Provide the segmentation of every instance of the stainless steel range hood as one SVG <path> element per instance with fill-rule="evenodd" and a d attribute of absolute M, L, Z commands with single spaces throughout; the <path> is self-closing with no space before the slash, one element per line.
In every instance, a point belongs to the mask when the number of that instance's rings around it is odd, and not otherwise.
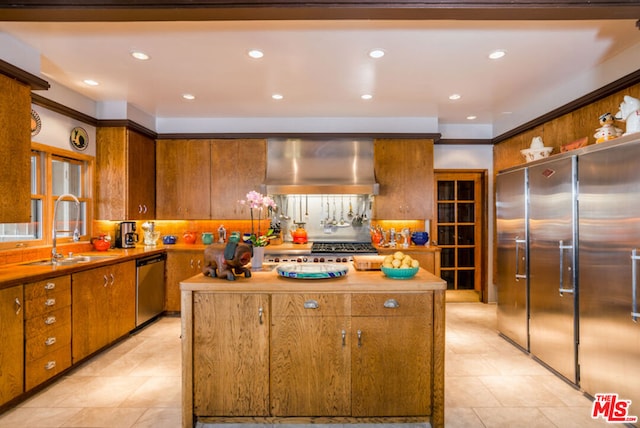
<path fill-rule="evenodd" d="M 334 139 L 290 138 L 286 139 L 275 138 L 267 140 L 267 167 L 264 191 L 269 194 L 378 194 L 379 186 L 375 181 L 373 156 L 373 139 L 360 139 L 338 138 Z"/>

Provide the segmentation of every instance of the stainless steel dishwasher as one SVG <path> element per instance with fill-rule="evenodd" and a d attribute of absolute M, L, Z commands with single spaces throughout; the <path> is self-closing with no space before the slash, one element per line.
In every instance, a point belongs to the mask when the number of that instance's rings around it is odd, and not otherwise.
<path fill-rule="evenodd" d="M 163 312 L 164 308 L 165 292 L 165 266 L 166 254 L 159 254 L 148 257 L 141 258 L 136 261 L 136 274 L 137 278 L 136 293 L 136 328 L 148 322 Z"/>

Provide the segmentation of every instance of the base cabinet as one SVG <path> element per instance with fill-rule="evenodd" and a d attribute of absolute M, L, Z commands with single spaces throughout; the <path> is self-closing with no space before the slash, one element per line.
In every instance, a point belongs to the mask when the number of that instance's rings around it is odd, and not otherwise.
<path fill-rule="evenodd" d="M 8 402 L 23 393 L 24 389 L 23 375 L 24 371 L 24 346 L 23 304 L 23 285 L 12 287 L 0 290 L 0 339 L 1 343 L 0 350 L 0 406 Z"/>
<path fill-rule="evenodd" d="M 135 261 L 129 261 L 72 274 L 72 362 L 76 363 L 128 333 L 135 328 L 135 302 L 136 298 L 135 283 Z"/>
<path fill-rule="evenodd" d="M 199 291 L 183 292 L 183 326 L 191 311 L 193 315 L 192 331 L 183 342 L 183 359 L 193 360 L 192 372 L 182 373 L 187 382 L 185 389 L 185 424 L 189 426 L 189 408 L 193 408 L 193 416 L 204 421 L 227 420 L 233 417 L 262 417 L 266 423 L 273 418 L 347 418 L 372 421 L 376 418 L 429 418 L 433 416 L 434 350 L 434 292 L 354 293 L 232 293 Z"/>
<path fill-rule="evenodd" d="M 174 250 L 176 251 L 167 251 L 165 292 L 165 311 L 170 312 L 181 312 L 180 293 L 180 281 L 184 280 L 202 272 L 204 260 L 204 251 L 200 250 Z"/>
<path fill-rule="evenodd" d="M 269 416 L 269 410 L 269 294 L 227 294 L 199 293 L 194 298 L 193 304 L 194 324 L 194 336 L 193 369 L 195 378 L 205 380 L 194 385 L 194 413 L 199 416 Z"/>
<path fill-rule="evenodd" d="M 26 284 L 24 289 L 25 301 L 25 389 L 29 390 L 63 371 L 71 366 L 71 275 L 65 275 L 42 281 Z"/>

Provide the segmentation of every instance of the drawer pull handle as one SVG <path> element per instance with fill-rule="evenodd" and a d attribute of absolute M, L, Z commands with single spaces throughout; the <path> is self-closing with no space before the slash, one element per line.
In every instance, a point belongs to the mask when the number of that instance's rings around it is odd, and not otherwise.
<path fill-rule="evenodd" d="M 263 313 L 264 311 L 262 307 L 260 307 L 258 312 L 259 318 L 259 324 L 262 325 L 263 323 Z"/>
<path fill-rule="evenodd" d="M 317 301 L 312 299 L 304 302 L 304 308 L 307 309 L 318 309 L 319 307 L 319 305 Z"/>
<path fill-rule="evenodd" d="M 387 308 L 394 309 L 399 308 L 399 303 L 394 299 L 389 299 L 384 302 L 384 307 Z"/>
<path fill-rule="evenodd" d="M 346 331 L 344 330 L 341 331 L 342 343 L 342 347 L 345 347 L 346 345 Z"/>
<path fill-rule="evenodd" d="M 47 325 L 51 325 L 55 323 L 56 323 L 57 320 L 55 316 L 49 316 L 44 320 L 44 324 Z"/>
<path fill-rule="evenodd" d="M 113 286 L 115 281 L 115 277 L 113 273 L 110 273 L 110 279 L 111 277 L 110 285 Z"/>
<path fill-rule="evenodd" d="M 104 281 L 103 286 L 106 287 L 107 287 L 108 283 L 108 278 L 106 274 L 104 275 L 103 276 Z"/>
<path fill-rule="evenodd" d="M 14 304 L 16 309 L 15 310 L 15 314 L 18 315 L 20 313 L 21 309 L 21 304 L 19 298 L 15 298 Z"/>
<path fill-rule="evenodd" d="M 45 284 L 44 289 L 47 290 L 54 290 L 56 286 L 56 284 L 52 282 L 49 282 Z"/>
<path fill-rule="evenodd" d="M 45 306 L 49 306 L 47 307 L 54 306 L 56 303 L 56 299 L 54 298 L 49 298 L 44 302 Z"/>
<path fill-rule="evenodd" d="M 361 330 L 357 330 L 357 335 L 358 341 L 357 345 L 358 347 L 362 347 L 362 332 Z"/>
<path fill-rule="evenodd" d="M 56 362 L 54 361 L 50 361 L 45 364 L 45 370 L 51 370 L 55 368 L 56 366 Z"/>
<path fill-rule="evenodd" d="M 45 344 L 46 346 L 50 346 L 56 343 L 56 337 L 50 337 L 45 340 Z"/>

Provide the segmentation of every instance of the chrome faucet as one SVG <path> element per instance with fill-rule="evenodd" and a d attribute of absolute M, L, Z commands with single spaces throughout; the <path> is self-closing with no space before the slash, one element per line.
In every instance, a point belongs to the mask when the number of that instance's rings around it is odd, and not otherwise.
<path fill-rule="evenodd" d="M 57 260 L 63 256 L 57 253 L 57 236 L 58 232 L 70 232 L 70 230 L 66 230 L 58 231 L 56 227 L 56 218 L 57 210 L 59 202 L 60 202 L 66 198 L 69 198 L 75 201 L 76 211 L 76 216 L 75 227 L 73 231 L 73 241 L 75 242 L 79 241 L 80 237 L 80 233 L 78 229 L 80 212 L 80 203 L 77 197 L 72 194 L 61 194 L 57 199 L 55 203 L 54 208 L 52 224 L 52 255 L 51 259 L 52 263 L 56 263 Z"/>

